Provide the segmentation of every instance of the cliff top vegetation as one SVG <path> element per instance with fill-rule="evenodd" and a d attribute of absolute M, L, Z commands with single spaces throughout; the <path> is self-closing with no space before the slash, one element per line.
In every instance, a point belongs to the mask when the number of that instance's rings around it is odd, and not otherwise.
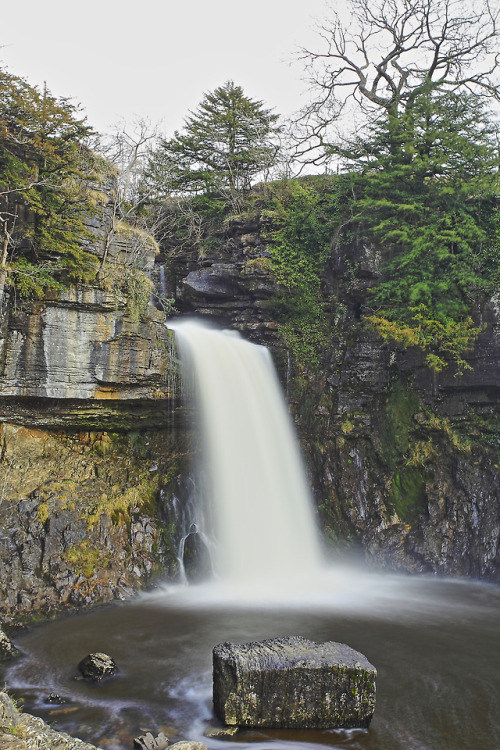
<path fill-rule="evenodd" d="M 124 132 L 114 142 L 113 160 L 123 168 L 105 199 L 112 216 L 100 264 L 88 249 L 85 218 L 102 200 L 102 174 L 110 175 L 109 166 L 89 148 L 91 132 L 75 105 L 2 70 L 0 121 L 0 229 L 2 233 L 1 289 L 8 278 L 20 293 L 38 295 L 59 284 L 96 278 L 103 283 L 110 244 L 125 220 L 135 228 L 137 237 L 154 236 L 163 247 L 191 246 L 210 256 L 212 239 L 234 215 L 253 211 L 266 218 L 270 233 L 269 254 L 261 262 L 281 285 L 274 304 L 287 339 L 310 339 L 317 351 L 328 324 L 321 292 L 321 277 L 332 243 L 349 243 L 355 237 L 384 250 L 385 266 L 363 314 L 365 322 L 386 339 L 425 350 L 429 367 L 438 371 L 453 361 L 459 370 L 467 366 L 465 356 L 482 328 L 473 315 L 481 300 L 499 288 L 498 121 L 491 104 L 500 100 L 498 57 L 498 11 L 486 0 L 469 5 L 462 0 L 350 0 L 349 26 L 335 12 L 320 28 L 321 49 L 303 51 L 313 85 L 313 97 L 288 135 L 295 144 L 292 159 L 278 116 L 231 81 L 206 94 L 197 109 L 186 117 L 184 128 L 168 139 L 143 129 L 135 141 Z M 291 165 L 325 165 L 327 175 L 320 181 L 289 180 Z M 258 201 L 249 192 L 255 179 L 267 184 Z"/>

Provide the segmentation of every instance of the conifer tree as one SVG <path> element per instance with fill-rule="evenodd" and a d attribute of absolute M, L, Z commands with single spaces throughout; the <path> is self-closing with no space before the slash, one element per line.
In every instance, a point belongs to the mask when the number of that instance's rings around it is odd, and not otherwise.
<path fill-rule="evenodd" d="M 426 349 L 428 364 L 439 371 L 452 359 L 462 368 L 466 365 L 463 356 L 481 329 L 470 319 L 474 306 L 482 294 L 491 292 L 499 284 L 498 155 L 498 126 L 489 108 L 492 101 L 500 101 L 500 69 L 497 49 L 500 33 L 498 8 L 487 0 L 472 3 L 456 0 L 349 0 L 351 14 L 348 26 L 337 14 L 321 28 L 325 49 L 320 53 L 305 51 L 319 95 L 304 112 L 306 136 L 301 145 L 303 157 L 311 160 L 335 158 L 351 178 L 351 227 L 360 228 L 369 239 L 383 245 L 390 260 L 383 269 L 382 281 L 371 296 L 371 315 L 365 317 L 384 338 Z M 344 127 L 346 112 L 350 114 L 349 128 Z M 358 118 L 359 128 L 351 128 L 354 117 Z"/>
<path fill-rule="evenodd" d="M 249 189 L 253 178 L 275 164 L 278 152 L 277 135 L 279 131 L 277 124 L 278 116 L 262 106 L 262 101 L 255 101 L 247 97 L 240 86 L 230 81 L 206 95 L 197 110 L 186 119 L 182 132 L 176 132 L 171 140 L 162 140 L 158 148 L 152 156 L 148 169 L 149 181 L 158 193 L 189 194 L 214 194 L 229 198 L 239 191 Z"/>
<path fill-rule="evenodd" d="M 450 358 L 463 367 L 463 353 L 469 348 L 480 329 L 470 319 L 471 305 L 499 283 L 499 253 L 497 191 L 498 152 L 496 146 L 497 127 L 487 119 L 483 102 L 465 94 L 422 96 L 417 100 L 397 142 L 385 119 L 381 118 L 371 129 L 372 138 L 364 138 L 362 153 L 358 151 L 358 173 L 350 176 L 355 197 L 352 205 L 355 218 L 373 240 L 392 250 L 393 258 L 385 267 L 382 279 L 372 294 L 370 303 L 373 313 L 367 319 L 384 337 L 419 346 L 429 351 L 428 362 L 437 370 L 442 369 Z"/>
<path fill-rule="evenodd" d="M 0 68 L 0 230 L 2 234 L 2 249 L 0 261 L 0 299 L 8 274 L 21 294 L 38 296 L 46 287 L 58 285 L 57 277 L 66 276 L 72 280 L 87 278 L 94 272 L 95 259 L 82 248 L 82 241 L 86 234 L 84 219 L 89 206 L 88 182 L 92 177 L 92 157 L 84 142 L 92 132 L 80 115 L 77 107 L 68 100 L 55 98 L 46 87 L 42 90 Z"/>

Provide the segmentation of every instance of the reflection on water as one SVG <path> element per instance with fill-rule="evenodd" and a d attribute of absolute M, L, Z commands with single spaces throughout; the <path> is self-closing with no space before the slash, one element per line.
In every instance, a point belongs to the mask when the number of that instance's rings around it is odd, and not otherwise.
<path fill-rule="evenodd" d="M 132 738 L 148 730 L 178 731 L 180 738 L 198 739 L 211 747 L 277 750 L 323 746 L 356 750 L 491 750 L 500 747 L 500 671 L 498 667 L 498 629 L 500 622 L 500 590 L 494 586 L 460 581 L 373 575 L 339 570 L 327 573 L 313 586 L 298 586 L 294 592 L 282 588 L 270 600 L 265 588 L 252 592 L 209 586 L 159 589 L 128 604 L 105 607 L 88 614 L 70 617 L 34 628 L 16 641 L 24 657 L 6 670 L 4 681 L 15 694 L 25 697 L 25 706 L 64 729 L 110 750 L 132 748 Z M 225 640 L 243 642 L 295 633 L 316 641 L 337 640 L 362 652 L 378 668 L 376 712 L 369 731 L 243 732 L 228 740 L 207 739 L 202 735 L 213 723 L 211 699 L 211 653 L 214 645 Z M 91 651 L 105 651 L 114 657 L 120 669 L 119 676 L 98 685 L 75 680 L 77 663 Z M 68 706 L 50 706 L 45 700 L 51 691 L 72 699 Z"/>

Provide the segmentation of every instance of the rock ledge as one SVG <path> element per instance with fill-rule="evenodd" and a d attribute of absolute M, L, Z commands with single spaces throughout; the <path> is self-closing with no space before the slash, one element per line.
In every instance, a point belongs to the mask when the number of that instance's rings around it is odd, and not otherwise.
<path fill-rule="evenodd" d="M 24 713 L 19 713 L 9 696 L 3 690 L 0 694 L 0 750 L 102 750 L 100 748 L 73 737 L 63 732 L 59 732 L 51 728 L 40 718 Z"/>

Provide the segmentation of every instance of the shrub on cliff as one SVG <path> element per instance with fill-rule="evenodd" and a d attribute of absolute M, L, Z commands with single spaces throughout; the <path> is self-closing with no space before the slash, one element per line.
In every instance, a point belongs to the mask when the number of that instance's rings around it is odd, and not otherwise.
<path fill-rule="evenodd" d="M 328 334 L 327 319 L 321 285 L 321 279 L 325 264 L 330 254 L 332 238 L 346 209 L 346 193 L 345 182 L 342 177 L 311 176 L 306 178 L 273 182 L 268 185 L 263 203 L 262 217 L 269 229 L 269 254 L 268 271 L 279 284 L 279 291 L 268 304 L 279 322 L 279 331 L 287 348 L 293 355 L 298 366 L 319 364 L 320 353 L 324 351 Z"/>

